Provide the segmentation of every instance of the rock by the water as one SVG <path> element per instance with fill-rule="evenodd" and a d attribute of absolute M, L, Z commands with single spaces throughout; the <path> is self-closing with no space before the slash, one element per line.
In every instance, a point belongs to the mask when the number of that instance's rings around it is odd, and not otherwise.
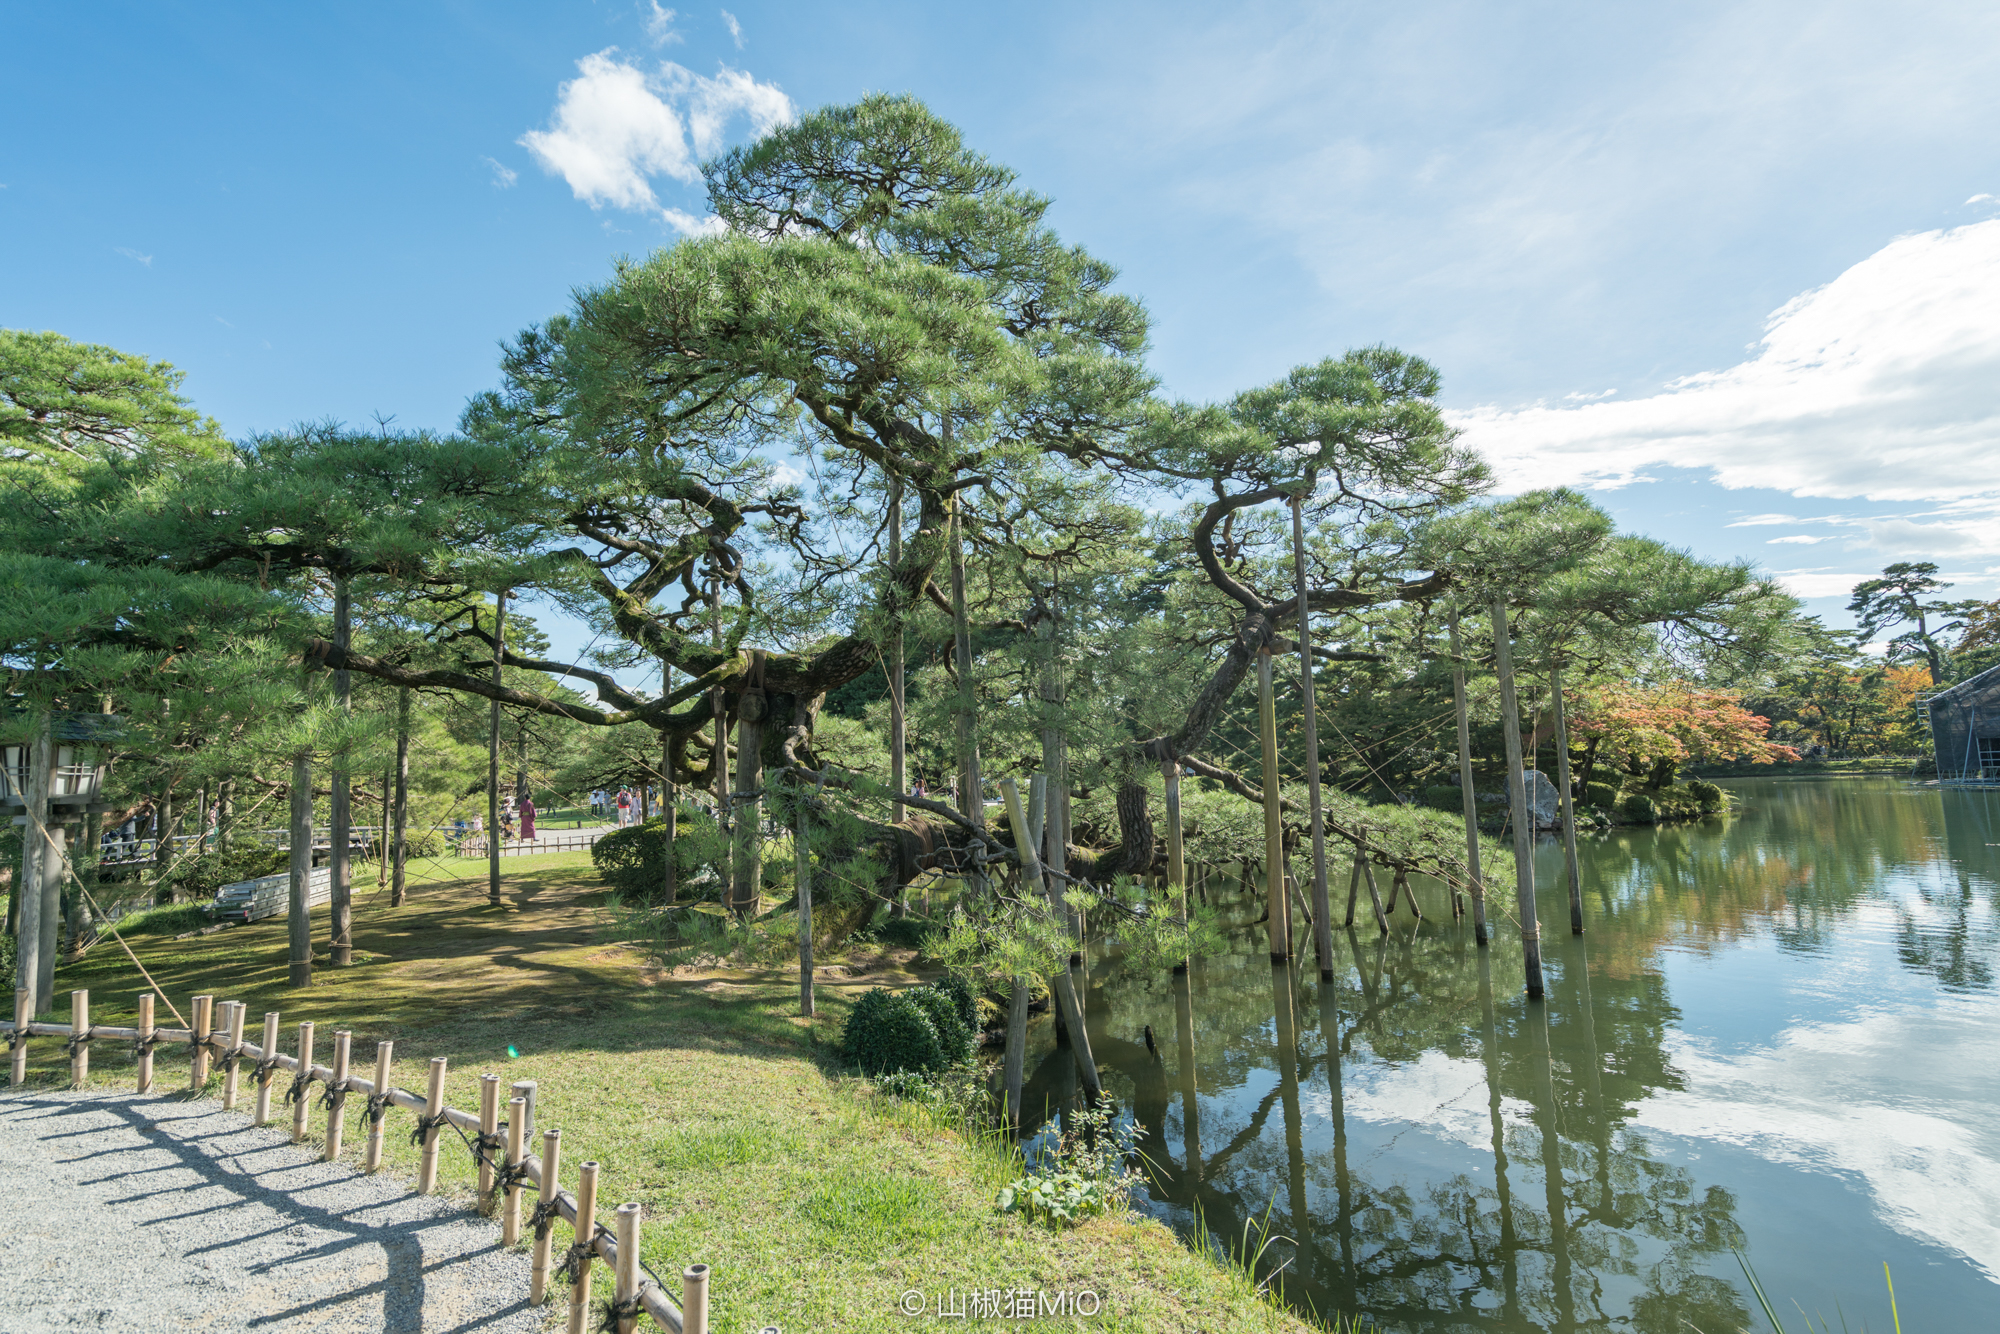
<path fill-rule="evenodd" d="M 1556 829 L 1560 822 L 1560 799 L 1558 790 L 1552 780 L 1544 773 L 1538 770 L 1523 770 L 1523 779 L 1529 807 L 1534 812 L 1536 830 Z"/>

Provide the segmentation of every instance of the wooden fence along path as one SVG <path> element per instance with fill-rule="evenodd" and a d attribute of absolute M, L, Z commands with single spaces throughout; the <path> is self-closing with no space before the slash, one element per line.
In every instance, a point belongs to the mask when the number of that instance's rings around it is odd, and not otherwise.
<path fill-rule="evenodd" d="M 388 1112 L 397 1107 L 417 1114 L 410 1138 L 420 1150 L 417 1194 L 435 1189 L 440 1133 L 449 1126 L 464 1139 L 477 1162 L 481 1212 L 499 1211 L 503 1246 L 515 1246 L 523 1230 L 522 1195 L 531 1186 L 538 1194 L 526 1224 L 533 1234 L 530 1301 L 543 1303 L 551 1282 L 552 1226 L 559 1219 L 571 1225 L 573 1245 L 554 1265 L 554 1280 L 570 1284 L 567 1334 L 584 1334 L 594 1258 L 602 1258 L 614 1276 L 614 1300 L 604 1314 L 620 1334 L 633 1334 L 642 1312 L 673 1334 L 707 1334 L 708 1266 L 696 1263 L 683 1270 L 681 1303 L 677 1306 L 650 1269 L 642 1282 L 639 1236 L 642 1207 L 636 1202 L 616 1206 L 614 1229 L 596 1223 L 599 1164 L 582 1162 L 574 1194 L 559 1185 L 561 1131 L 552 1129 L 541 1134 L 539 1161 L 527 1152 L 533 1136 L 535 1083 L 515 1082 L 502 1121 L 499 1075 L 482 1074 L 476 1115 L 443 1103 L 446 1057 L 431 1058 L 427 1094 L 420 1096 L 390 1084 L 393 1042 L 376 1042 L 372 1080 L 351 1073 L 352 1035 L 347 1029 L 333 1032 L 332 1066 L 314 1064 L 315 1024 L 298 1023 L 295 1056 L 279 1052 L 280 1012 L 265 1013 L 260 1043 L 244 1042 L 246 1004 L 194 996 L 192 1028 L 156 1027 L 153 994 L 138 997 L 138 1027 L 92 1026 L 87 991 L 72 991 L 70 1024 L 32 1022 L 32 992 L 17 991 L 13 1022 L 2 1025 L 9 1037 L 12 1086 L 25 1082 L 28 1042 L 35 1037 L 63 1038 L 71 1063 L 72 1086 L 85 1086 L 93 1041 L 128 1040 L 137 1059 L 137 1092 L 153 1093 L 155 1048 L 163 1043 L 185 1045 L 191 1092 L 205 1088 L 214 1061 L 224 1071 L 223 1108 L 233 1111 L 242 1094 L 242 1062 L 252 1062 L 253 1124 L 271 1123 L 273 1085 L 279 1071 L 290 1071 L 291 1139 L 304 1141 L 313 1102 L 311 1084 L 324 1086 L 318 1101 L 327 1113 L 323 1159 L 334 1162 L 342 1152 L 345 1101 L 350 1094 L 365 1098 L 364 1172 L 379 1170 Z"/>

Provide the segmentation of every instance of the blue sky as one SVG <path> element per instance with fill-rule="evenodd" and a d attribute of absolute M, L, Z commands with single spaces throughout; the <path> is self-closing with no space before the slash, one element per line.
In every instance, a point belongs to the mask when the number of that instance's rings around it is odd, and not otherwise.
<path fill-rule="evenodd" d="M 916 93 L 1056 203 L 1057 226 L 1118 266 L 1154 314 L 1155 365 L 1177 395 L 1216 398 L 1348 347 L 1386 340 L 1439 363 L 1449 404 L 1510 485 L 1583 484 L 1628 527 L 1717 556 L 1753 557 L 1837 619 L 1845 588 L 1891 559 L 1936 559 L 1970 596 L 2000 592 L 2000 31 L 2000 7 L 1980 3 L 1356 4 L 733 5 L 728 9 L 604 3 L 0 6 L 0 324 L 49 329 L 175 362 L 196 402 L 236 435 L 324 416 L 448 428 L 468 394 L 494 383 L 498 342 L 606 275 L 611 259 L 669 244 L 703 214 L 691 162 L 787 112 L 878 90 Z"/>

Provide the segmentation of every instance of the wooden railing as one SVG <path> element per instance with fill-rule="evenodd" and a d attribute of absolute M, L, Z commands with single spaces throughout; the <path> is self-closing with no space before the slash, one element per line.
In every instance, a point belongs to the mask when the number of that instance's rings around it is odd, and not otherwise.
<path fill-rule="evenodd" d="M 524 1080 L 512 1084 L 506 1121 L 500 1120 L 499 1075 L 481 1074 L 479 1113 L 449 1107 L 442 1101 L 447 1058 L 431 1058 L 426 1095 L 420 1096 L 390 1084 L 393 1042 L 376 1042 L 372 1080 L 350 1073 L 352 1033 L 334 1031 L 332 1066 L 314 1064 L 315 1024 L 298 1024 L 295 1056 L 279 1052 L 280 1013 L 265 1013 L 260 1043 L 244 1042 L 245 1003 L 195 996 L 190 1028 L 162 1028 L 154 1024 L 154 994 L 139 996 L 137 1027 L 92 1026 L 88 991 L 72 991 L 70 1024 L 32 1021 L 32 992 L 17 990 L 13 1022 L 1 1025 L 11 1046 L 11 1085 L 25 1082 L 29 1040 L 38 1037 L 65 1038 L 74 1088 L 87 1083 L 92 1041 L 129 1040 L 137 1058 L 137 1092 L 148 1095 L 154 1087 L 155 1046 L 162 1043 L 186 1044 L 190 1091 L 206 1087 L 214 1061 L 223 1069 L 223 1107 L 234 1111 L 242 1093 L 242 1062 L 252 1061 L 253 1125 L 269 1124 L 274 1080 L 279 1070 L 290 1071 L 291 1139 L 303 1143 L 311 1113 L 313 1082 L 325 1086 L 320 1102 L 327 1112 L 323 1159 L 334 1162 L 342 1151 L 345 1099 L 358 1094 L 366 1100 L 363 1171 L 379 1170 L 388 1111 L 398 1108 L 418 1114 L 411 1138 L 421 1148 L 416 1193 L 431 1194 L 436 1182 L 439 1134 L 448 1126 L 465 1138 L 477 1162 L 481 1212 L 499 1211 L 503 1247 L 521 1239 L 523 1189 L 534 1186 L 538 1197 L 528 1224 L 533 1232 L 530 1302 L 539 1305 L 547 1297 L 551 1274 L 551 1227 L 558 1218 L 570 1224 L 575 1243 L 557 1266 L 556 1275 L 571 1274 L 567 1334 L 584 1334 L 593 1259 L 602 1258 L 614 1274 L 614 1299 L 606 1312 L 619 1334 L 632 1334 L 642 1313 L 673 1334 L 707 1334 L 708 1265 L 694 1264 L 683 1270 L 681 1301 L 677 1306 L 656 1277 L 642 1282 L 639 1235 L 642 1209 L 637 1202 L 616 1206 L 614 1229 L 596 1223 L 599 1164 L 581 1163 L 575 1193 L 560 1188 L 561 1132 L 552 1128 L 541 1134 L 539 1159 L 530 1156 L 536 1084 Z"/>

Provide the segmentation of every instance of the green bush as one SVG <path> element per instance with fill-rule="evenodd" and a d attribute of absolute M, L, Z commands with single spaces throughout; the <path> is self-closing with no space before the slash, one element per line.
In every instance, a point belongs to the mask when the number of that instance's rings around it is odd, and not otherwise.
<path fill-rule="evenodd" d="M 223 886 L 274 874 L 288 869 L 290 852 L 257 843 L 238 843 L 226 851 L 209 850 L 182 863 L 172 876 L 172 888 L 189 898 L 210 899 Z"/>
<path fill-rule="evenodd" d="M 1690 781 L 1687 785 L 1688 792 L 1697 801 L 1702 812 L 1710 813 L 1720 810 L 1724 804 L 1724 792 L 1717 784 L 1697 779 Z"/>
<path fill-rule="evenodd" d="M 1462 811 L 1462 800 L 1461 789 L 1455 785 L 1434 785 L 1424 787 L 1419 794 L 1419 798 L 1423 805 L 1435 809 L 1455 813 Z"/>
<path fill-rule="evenodd" d="M 917 915 L 900 917 L 887 917 L 877 922 L 867 934 L 877 942 L 885 945 L 923 950 L 928 937 L 942 933 L 942 928 L 931 920 Z"/>
<path fill-rule="evenodd" d="M 663 893 L 665 830 L 664 818 L 654 817 L 641 824 L 616 830 L 599 838 L 591 847 L 591 859 L 602 880 L 629 902 L 655 902 Z M 679 813 L 675 841 L 678 898 L 719 900 L 721 883 L 716 868 L 728 849 L 727 840 L 709 816 L 684 809 Z M 708 883 L 698 884 L 706 871 Z"/>
<path fill-rule="evenodd" d="M 0 932 L 0 993 L 12 998 L 16 989 L 15 978 L 17 955 L 17 940 L 13 932 Z"/>
<path fill-rule="evenodd" d="M 926 1010 L 908 992 L 897 993 L 878 988 L 864 994 L 850 1013 L 842 1033 L 842 1051 L 867 1074 L 880 1075 L 903 1071 L 926 1073 L 944 1070 L 948 1064 L 937 1030 Z"/>
<path fill-rule="evenodd" d="M 977 1032 L 979 1028 L 978 1009 L 972 987 L 964 978 L 956 974 L 948 974 L 932 985 L 951 999 L 961 1020 L 970 1031 Z"/>
<path fill-rule="evenodd" d="M 1652 797 L 1644 793 L 1634 793 L 1625 797 L 1620 807 L 1620 812 L 1626 821 L 1633 824 L 1653 824 L 1656 820 L 1656 808 Z"/>
<path fill-rule="evenodd" d="M 970 1059 L 975 1048 L 975 1030 L 961 1011 L 956 997 L 934 986 L 912 988 L 906 995 L 925 1012 L 935 1031 L 945 1067 L 957 1066 Z"/>
<path fill-rule="evenodd" d="M 1591 783 L 1584 786 L 1582 798 L 1584 804 L 1609 812 L 1616 810 L 1618 803 L 1618 789 L 1614 784 Z"/>

